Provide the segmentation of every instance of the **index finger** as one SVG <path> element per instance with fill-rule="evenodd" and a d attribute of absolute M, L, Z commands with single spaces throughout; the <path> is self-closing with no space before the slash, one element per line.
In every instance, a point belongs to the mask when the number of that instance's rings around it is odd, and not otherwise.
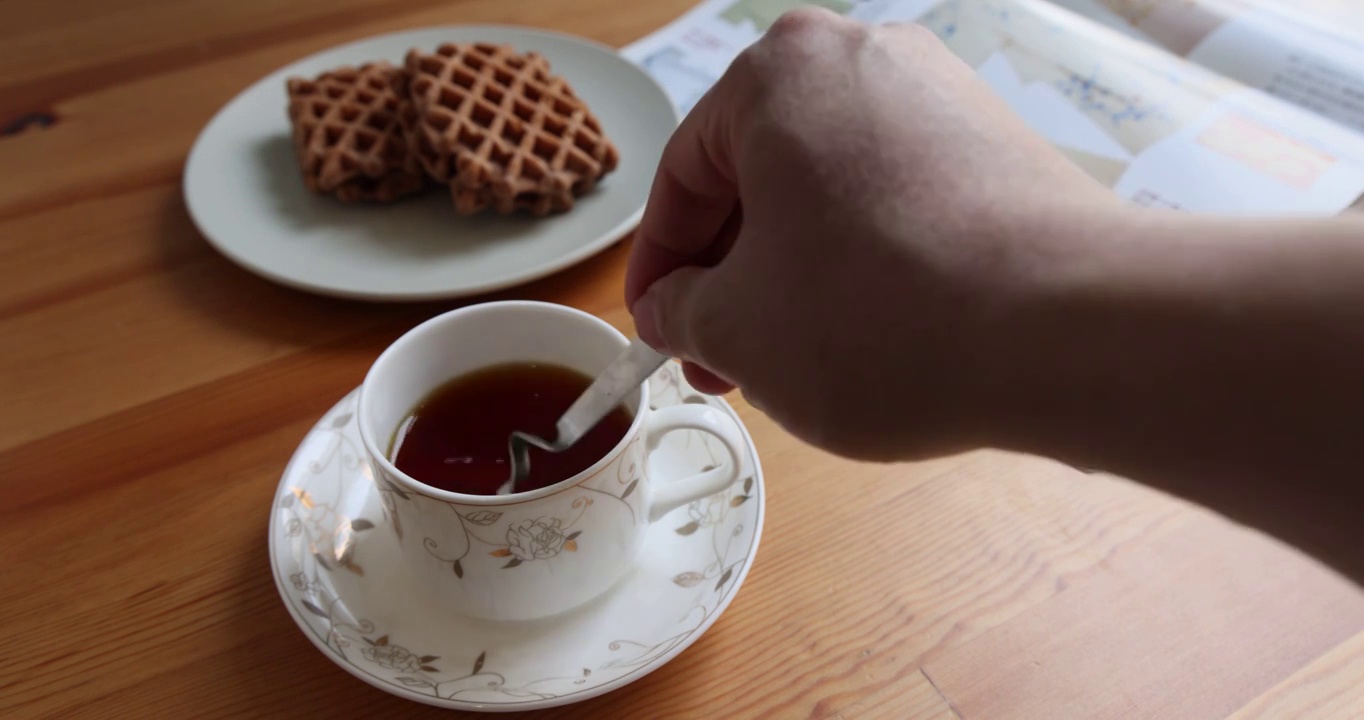
<path fill-rule="evenodd" d="M 737 208 L 737 184 L 732 159 L 732 132 L 735 109 L 734 73 L 728 73 L 704 96 L 684 119 L 665 146 L 635 241 L 626 276 L 626 304 L 631 308 L 655 281 L 681 267 L 706 263 L 726 221 Z"/>

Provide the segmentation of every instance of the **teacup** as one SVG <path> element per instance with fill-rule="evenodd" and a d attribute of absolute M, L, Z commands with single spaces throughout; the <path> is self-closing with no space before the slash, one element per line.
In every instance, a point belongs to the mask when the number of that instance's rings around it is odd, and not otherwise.
<path fill-rule="evenodd" d="M 742 431 L 731 418 L 705 405 L 688 404 L 651 410 L 647 383 L 623 401 L 634 417 L 629 429 L 614 448 L 585 471 L 539 490 L 502 496 L 460 494 L 429 486 L 399 470 L 389 456 L 391 439 L 404 418 L 429 392 L 454 378 L 493 365 L 525 361 L 555 363 L 595 377 L 628 345 L 627 338 L 604 321 L 569 307 L 529 301 L 505 301 L 464 307 L 427 320 L 398 339 L 374 362 L 361 388 L 358 407 L 359 430 L 391 522 L 401 526 L 403 556 L 413 572 L 453 611 L 486 619 L 523 620 L 544 617 L 577 607 L 608 590 L 633 567 L 650 524 L 677 507 L 724 490 L 738 477 L 744 443 Z M 664 434 L 681 428 L 713 434 L 729 454 L 723 465 L 685 478 L 661 482 L 655 479 L 647 461 Z"/>

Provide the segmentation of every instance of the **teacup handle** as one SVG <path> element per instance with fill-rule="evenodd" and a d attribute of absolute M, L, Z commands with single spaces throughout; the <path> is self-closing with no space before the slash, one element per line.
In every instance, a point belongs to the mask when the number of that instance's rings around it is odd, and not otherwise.
<path fill-rule="evenodd" d="M 671 431 L 687 429 L 704 432 L 720 440 L 728 454 L 728 461 L 715 468 L 687 477 L 657 484 L 651 500 L 649 521 L 654 522 L 678 507 L 724 490 L 738 478 L 742 468 L 741 455 L 746 445 L 742 431 L 732 418 L 711 407 L 695 404 L 684 404 L 665 407 L 652 411 L 646 421 L 647 452 L 652 453 L 661 442 L 664 435 Z"/>

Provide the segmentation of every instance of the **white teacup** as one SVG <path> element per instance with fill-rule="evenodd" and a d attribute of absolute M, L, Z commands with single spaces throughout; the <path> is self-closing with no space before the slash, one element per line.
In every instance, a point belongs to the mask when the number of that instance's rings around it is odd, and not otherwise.
<path fill-rule="evenodd" d="M 505 496 L 484 496 L 455 493 L 429 486 L 397 469 L 388 456 L 390 442 L 400 423 L 427 394 L 451 379 L 496 364 L 532 361 L 553 363 L 596 376 L 628 345 L 627 338 L 603 321 L 573 308 L 529 301 L 506 301 L 464 307 L 428 320 L 396 340 L 374 363 L 363 383 L 358 402 L 359 429 L 392 522 L 401 524 L 403 554 L 416 577 L 423 578 L 452 610 L 477 617 L 502 620 L 536 619 L 571 609 L 603 593 L 632 568 L 650 523 L 679 506 L 724 490 L 739 474 L 743 435 L 734 420 L 707 406 L 689 404 L 650 410 L 647 383 L 624 402 L 634 417 L 629 430 L 611 451 L 585 471 L 546 488 Z M 679 429 L 699 430 L 714 435 L 728 451 L 728 462 L 717 468 L 670 482 L 652 480 L 647 458 L 665 433 Z"/>

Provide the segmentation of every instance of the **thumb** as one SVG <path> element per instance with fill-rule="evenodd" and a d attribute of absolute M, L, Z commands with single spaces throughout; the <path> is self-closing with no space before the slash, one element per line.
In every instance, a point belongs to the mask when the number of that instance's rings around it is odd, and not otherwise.
<path fill-rule="evenodd" d="M 714 326 L 706 321 L 708 303 L 714 302 L 713 287 L 716 269 L 685 265 L 654 282 L 632 308 L 638 335 L 658 351 L 684 360 L 684 372 L 691 386 L 704 393 L 719 395 L 734 390 L 734 383 L 701 363 L 712 353 L 717 338 L 713 337 Z"/>
<path fill-rule="evenodd" d="M 699 321 L 705 300 L 705 289 L 714 270 L 696 266 L 685 266 L 676 269 L 652 283 L 631 309 L 640 338 L 660 352 L 685 360 L 700 361 L 704 353 L 699 346 L 705 343 Z"/>

